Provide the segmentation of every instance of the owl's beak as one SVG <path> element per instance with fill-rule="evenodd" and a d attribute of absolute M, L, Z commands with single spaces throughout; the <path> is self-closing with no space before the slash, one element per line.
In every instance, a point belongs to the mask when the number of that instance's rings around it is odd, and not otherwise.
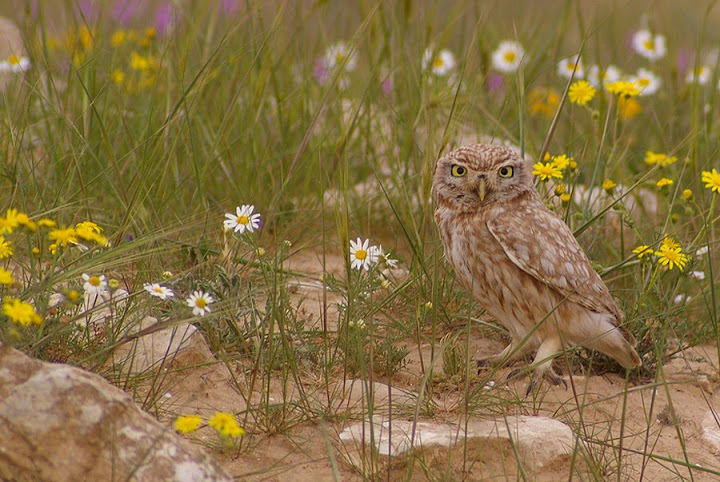
<path fill-rule="evenodd" d="M 486 193 L 486 186 L 485 182 L 486 182 L 484 177 L 479 178 L 478 190 L 478 194 L 481 201 L 485 201 L 484 200 Z"/>

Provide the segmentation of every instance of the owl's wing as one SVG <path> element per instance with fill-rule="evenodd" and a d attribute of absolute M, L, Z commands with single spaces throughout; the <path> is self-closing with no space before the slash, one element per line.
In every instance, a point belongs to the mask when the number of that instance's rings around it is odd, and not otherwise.
<path fill-rule="evenodd" d="M 622 321 L 622 314 L 610 295 L 606 286 L 591 264 L 569 228 L 564 222 L 539 203 L 521 203 L 514 208 L 496 212 L 487 219 L 487 227 L 512 262 L 522 270 L 558 292 L 564 297 L 595 312 L 614 314 L 618 326 Z"/>

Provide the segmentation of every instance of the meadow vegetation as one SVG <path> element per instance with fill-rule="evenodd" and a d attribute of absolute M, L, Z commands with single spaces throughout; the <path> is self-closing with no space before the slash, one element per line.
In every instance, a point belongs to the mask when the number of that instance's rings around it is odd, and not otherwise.
<path fill-rule="evenodd" d="M 431 395 L 453 387 L 463 399 L 452 416 L 481 418 L 514 411 L 539 412 L 540 400 L 498 395 L 493 387 L 506 383 L 496 368 L 477 374 L 471 340 L 487 338 L 506 343 L 502 327 L 485 317 L 446 264 L 434 225 L 430 190 L 435 159 L 455 146 L 480 140 L 511 144 L 533 164 L 540 195 L 570 225 L 626 315 L 626 327 L 636 335 L 644 367 L 628 374 L 610 360 L 585 350 L 568 351 L 560 362 L 562 373 L 619 373 L 629 390 L 664 386 L 663 364 L 697 344 L 720 347 L 716 261 L 720 186 L 717 98 L 720 93 L 720 35 L 711 26 L 720 20 L 715 2 L 372 2 L 317 2 L 269 1 L 100 2 L 40 0 L 1 7 L 0 12 L 20 24 L 26 49 L 0 63 L 5 79 L 0 127 L 0 341 L 41 359 L 74 364 L 100 373 L 132 393 L 160 380 L 153 375 L 121 376 L 106 363 L 142 319 L 151 315 L 161 328 L 196 325 L 219 361 L 237 373 L 235 388 L 246 396 L 247 406 L 228 417 L 223 411 L 208 419 L 174 411 L 159 395 L 137 400 L 147 409 L 189 435 L 208 422 L 221 436 L 216 451 L 242 457 L 260 434 L 282 434 L 307 423 L 342 424 L 354 416 L 343 411 L 332 386 L 350 377 L 393 384 L 400 373 L 407 373 L 411 353 L 421 354 L 407 387 L 420 394 L 415 412 L 393 416 L 434 418 Z M 617 439 L 596 441 L 579 425 L 586 438 L 578 457 L 585 472 L 600 478 L 623 474 L 622 459 L 605 452 Z M 320 315 L 308 316 L 301 307 L 306 284 L 322 290 Z M 374 454 L 370 463 L 353 467 L 363 478 L 385 478 Z M 665 461 L 672 467 L 693 464 L 680 448 Z M 270 395 L 277 387 L 300 395 L 284 401 Z M 88 323 L 94 312 L 111 310 L 102 323 Z M 298 268 L 297 258 L 317 262 L 315 271 Z M 425 468 L 424 477 L 443 478 L 443 472 Z M 373 415 L 372 394 L 367 394 L 365 413 Z"/>

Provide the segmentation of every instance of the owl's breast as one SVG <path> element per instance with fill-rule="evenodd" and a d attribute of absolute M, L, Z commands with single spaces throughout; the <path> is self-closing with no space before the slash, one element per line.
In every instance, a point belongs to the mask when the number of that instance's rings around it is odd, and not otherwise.
<path fill-rule="evenodd" d="M 535 317 L 526 295 L 546 290 L 543 286 L 513 263 L 488 228 L 483 214 L 465 217 L 460 215 L 436 218 L 444 246 L 446 258 L 453 268 L 459 280 L 485 310 L 513 333 L 516 338 L 520 338 L 534 325 Z"/>
<path fill-rule="evenodd" d="M 475 297 L 485 307 L 492 302 L 492 285 L 498 281 L 495 271 L 492 267 L 500 258 L 505 258 L 502 248 L 493 237 L 488 228 L 483 215 L 459 215 L 443 217 L 437 221 L 445 251 L 446 258 L 455 271 L 459 280 Z"/>

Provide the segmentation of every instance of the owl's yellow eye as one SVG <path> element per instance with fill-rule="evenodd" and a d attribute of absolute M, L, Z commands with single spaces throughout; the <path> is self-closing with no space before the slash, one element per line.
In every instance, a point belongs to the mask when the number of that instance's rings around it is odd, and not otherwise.
<path fill-rule="evenodd" d="M 504 166 L 500 168 L 498 172 L 499 176 L 504 178 L 508 178 L 513 176 L 513 168 L 510 166 Z"/>
<path fill-rule="evenodd" d="M 468 170 L 464 167 L 459 165 L 452 165 L 451 172 L 452 176 L 457 177 L 462 177 L 466 175 Z"/>

